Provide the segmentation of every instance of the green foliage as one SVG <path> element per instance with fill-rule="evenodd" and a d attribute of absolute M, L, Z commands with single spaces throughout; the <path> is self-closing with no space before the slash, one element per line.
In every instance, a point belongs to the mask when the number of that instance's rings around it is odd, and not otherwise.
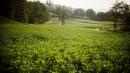
<path fill-rule="evenodd" d="M 75 9 L 74 12 L 75 17 L 79 18 L 84 17 L 85 17 L 85 10 L 80 8 L 79 9 Z"/>
<path fill-rule="evenodd" d="M 123 22 L 124 26 L 124 29 L 130 31 L 130 12 L 129 12 L 123 21 L 125 22 Z"/>
<path fill-rule="evenodd" d="M 106 19 L 107 18 L 105 13 L 103 12 L 98 12 L 96 15 L 96 19 L 95 20 L 101 21 L 105 21 Z"/>
<path fill-rule="evenodd" d="M 11 0 L 10 5 L 9 9 L 10 7 L 10 18 L 21 22 L 27 22 L 27 17 L 26 19 L 27 15 L 27 13 L 26 9 L 27 11 L 26 7 L 27 9 L 27 4 L 26 0 Z"/>
<path fill-rule="evenodd" d="M 7 1 L 3 0 L 5 1 L 1 1 L 1 6 L 2 4 L 1 9 L 3 9 L 2 13 L 1 11 L 0 14 L 0 15 L 14 20 L 27 23 L 43 23 L 47 21 L 48 21 L 49 17 L 49 14 L 47 9 L 45 5 L 44 4 L 39 2 L 40 1 L 29 2 L 25 0 L 5 0 Z"/>
<path fill-rule="evenodd" d="M 86 16 L 91 19 L 95 19 L 96 14 L 94 10 L 92 9 L 88 9 L 86 12 Z"/>
<path fill-rule="evenodd" d="M 53 25 L 31 25 L 14 24 L 0 25 L 0 35 L 1 33 L 0 40 L 0 72 L 3 73 L 7 72 L 18 73 L 129 73 L 130 69 L 130 39 L 129 40 L 130 35 L 129 33 L 111 32 L 97 30 L 97 29 L 102 28 L 112 28 L 106 25 L 101 25 L 104 23 L 99 23 L 92 24 L 90 23 L 86 25 L 79 24 L 75 24 L 75 26 L 72 22 L 68 24 L 70 25 L 64 25 L 64 27 L 52 23 Z M 110 24 L 105 22 L 104 24 Z"/>
<path fill-rule="evenodd" d="M 111 17 L 112 17 L 114 22 L 113 26 L 116 30 L 117 26 L 117 22 L 119 21 L 122 22 L 123 21 L 125 29 L 128 30 L 130 27 L 129 25 L 130 21 L 129 23 L 130 10 L 130 6 L 124 2 L 123 1 L 121 2 L 116 1 L 116 2 L 112 8 L 109 12 Z"/>
<path fill-rule="evenodd" d="M 49 17 L 49 15 L 48 11 L 46 7 L 43 3 L 37 2 L 28 2 L 28 22 L 31 23 L 43 23 L 47 21 L 48 21 Z"/>

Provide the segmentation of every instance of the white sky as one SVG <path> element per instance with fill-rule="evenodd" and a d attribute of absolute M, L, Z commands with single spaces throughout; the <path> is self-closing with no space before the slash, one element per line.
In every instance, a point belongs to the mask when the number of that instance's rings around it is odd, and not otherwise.
<path fill-rule="evenodd" d="M 105 12 L 109 10 L 111 8 L 109 7 L 113 7 L 112 6 L 116 0 L 51 0 L 52 3 L 57 4 L 68 6 L 74 8 L 82 8 L 86 10 L 90 8 L 94 9 L 96 12 L 101 12 L 99 11 Z M 130 0 L 117 0 L 120 1 L 124 1 L 129 4 L 130 4 Z M 46 0 L 38 0 L 42 2 L 48 1 Z"/>

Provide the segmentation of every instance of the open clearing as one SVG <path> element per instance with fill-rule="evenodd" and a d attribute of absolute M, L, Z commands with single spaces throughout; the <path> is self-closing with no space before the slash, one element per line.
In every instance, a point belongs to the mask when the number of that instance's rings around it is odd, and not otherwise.
<path fill-rule="evenodd" d="M 4 71 L 10 72 L 25 73 L 56 73 L 124 73 L 129 73 L 130 69 L 130 53 L 130 33 L 126 32 L 116 32 L 104 31 L 108 28 L 111 28 L 111 22 L 99 22 L 97 23 L 93 21 L 90 21 L 82 22 L 86 20 L 83 20 L 80 22 L 70 20 L 64 25 L 63 26 L 56 22 L 51 21 L 44 24 L 30 24 L 28 25 L 20 23 L 4 23 L 7 25 L 0 25 L 0 35 L 1 33 L 0 40 L 0 56 L 2 60 L 0 60 L 0 69 Z M 90 22 L 92 23 L 87 23 Z"/>

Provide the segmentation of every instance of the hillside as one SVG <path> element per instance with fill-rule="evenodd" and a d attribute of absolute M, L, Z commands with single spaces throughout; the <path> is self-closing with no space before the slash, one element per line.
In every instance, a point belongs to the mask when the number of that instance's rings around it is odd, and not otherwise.
<path fill-rule="evenodd" d="M 50 21 L 44 24 L 33 24 L 23 25 L 23 23 L 16 22 L 11 20 L 8 20 L 4 19 L 4 21 L 8 25 L 3 25 L 6 24 L 0 25 L 0 45 L 1 43 L 0 50 L 0 72 L 3 73 L 7 72 L 18 73 L 33 73 L 37 72 L 38 73 L 71 73 L 129 73 L 130 71 L 130 38 L 129 40 L 130 34 L 126 32 L 113 32 L 105 30 L 107 29 L 111 29 L 112 28 L 110 23 L 108 22 L 100 22 L 96 23 L 92 20 L 91 23 L 86 23 L 88 22 L 86 19 L 85 23 L 73 21 L 74 20 L 68 20 L 65 25 L 60 25 L 60 22 L 59 22 L 55 20 Z"/>

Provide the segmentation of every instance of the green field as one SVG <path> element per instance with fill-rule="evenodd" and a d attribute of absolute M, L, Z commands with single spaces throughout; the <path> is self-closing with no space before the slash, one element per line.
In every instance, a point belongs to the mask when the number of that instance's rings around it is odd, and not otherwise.
<path fill-rule="evenodd" d="M 27 24 L 15 22 L 2 23 L 0 26 L 0 56 L 1 60 L 0 61 L 0 65 L 1 73 L 3 72 L 22 73 L 130 73 L 130 33 L 126 32 L 113 32 L 108 30 L 113 28 L 111 27 L 112 22 L 100 22 L 88 20 L 76 21 L 78 20 L 68 20 L 66 24 L 62 25 L 59 23 L 54 19 L 54 21 L 50 21 L 44 24 Z"/>

